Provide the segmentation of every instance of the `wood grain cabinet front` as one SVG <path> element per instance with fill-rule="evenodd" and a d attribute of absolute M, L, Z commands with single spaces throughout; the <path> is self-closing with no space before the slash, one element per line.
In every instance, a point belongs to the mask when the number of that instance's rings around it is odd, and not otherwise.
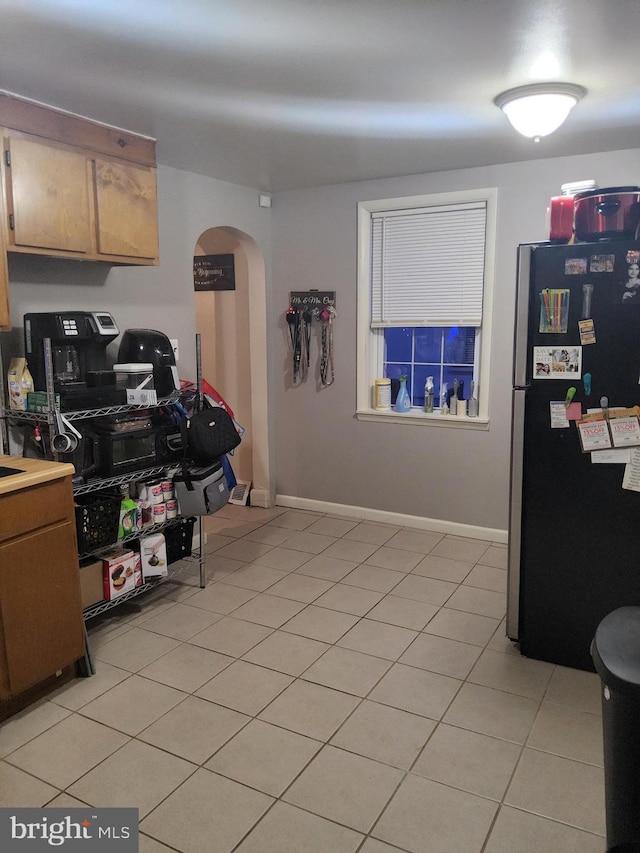
<path fill-rule="evenodd" d="M 0 331 L 9 331 L 11 328 L 8 267 L 5 241 L 4 234 L 4 229 L 0 226 Z M 6 221 L 4 199 L 1 187 L 0 190 L 0 223 Z"/>
<path fill-rule="evenodd" d="M 65 251 L 81 254 L 90 254 L 92 250 L 90 215 L 90 190 L 87 158 L 83 155 L 69 150 L 57 148 L 28 139 L 11 137 L 7 140 L 5 149 L 9 180 L 8 196 L 11 210 L 9 224 L 9 238 L 14 246 Z"/>
<path fill-rule="evenodd" d="M 156 168 L 96 156 L 90 152 L 9 132 L 4 139 L 8 250 L 128 264 L 156 264 L 158 257 L 158 237 Z"/>
<path fill-rule="evenodd" d="M 0 497 L 0 515 L 14 519 L 11 533 L 6 527 L 0 536 L 0 700 L 12 699 L 72 664 L 84 656 L 85 649 L 76 536 L 71 482 L 68 477 L 49 484 L 28 488 Z M 27 506 L 31 522 L 27 523 Z"/>
<path fill-rule="evenodd" d="M 156 169 L 95 158 L 94 162 L 95 176 L 97 251 L 106 255 L 153 259 L 158 257 L 157 195 L 156 182 Z"/>

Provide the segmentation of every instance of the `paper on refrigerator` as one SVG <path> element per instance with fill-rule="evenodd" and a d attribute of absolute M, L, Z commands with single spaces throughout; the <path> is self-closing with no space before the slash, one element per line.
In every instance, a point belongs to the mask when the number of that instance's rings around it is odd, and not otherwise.
<path fill-rule="evenodd" d="M 533 368 L 532 375 L 533 379 L 565 379 L 569 381 L 581 378 L 582 372 L 582 346 L 556 347 L 541 347 L 535 346 L 533 350 Z"/>
<path fill-rule="evenodd" d="M 623 478 L 622 487 L 624 489 L 640 492 L 640 448 L 633 448 L 631 451 L 631 458 L 629 463 L 625 466 L 625 470 Z"/>

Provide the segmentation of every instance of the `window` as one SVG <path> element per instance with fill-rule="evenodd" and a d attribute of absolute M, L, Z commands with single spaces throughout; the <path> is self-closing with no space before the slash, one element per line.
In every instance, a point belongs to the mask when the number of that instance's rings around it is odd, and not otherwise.
<path fill-rule="evenodd" d="M 383 367 L 381 375 L 392 379 L 392 399 L 395 400 L 400 375 L 407 375 L 407 389 L 411 398 L 412 406 L 422 408 L 424 404 L 424 390 L 427 377 L 432 376 L 435 404 L 438 408 L 442 393 L 445 389 L 453 389 L 455 379 L 459 383 L 466 400 L 469 396 L 470 384 L 474 379 L 476 358 L 476 329 L 472 327 L 413 327 L 389 328 L 384 330 Z"/>
<path fill-rule="evenodd" d="M 372 390 L 376 377 L 391 377 L 393 397 L 401 375 L 405 375 L 413 409 L 397 419 L 486 428 L 488 413 L 489 356 L 496 194 L 494 189 L 366 202 L 358 206 L 358 417 L 364 419 L 394 418 L 394 413 L 373 412 Z M 424 389 L 427 376 L 433 377 L 435 408 L 439 415 L 440 396 L 456 382 L 468 400 L 472 380 L 478 389 L 479 419 L 445 419 L 424 414 Z"/>

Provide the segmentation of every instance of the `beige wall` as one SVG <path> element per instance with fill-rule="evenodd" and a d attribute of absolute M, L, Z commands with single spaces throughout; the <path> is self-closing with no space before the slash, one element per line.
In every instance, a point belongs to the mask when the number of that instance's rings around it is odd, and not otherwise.
<path fill-rule="evenodd" d="M 278 373 L 273 384 L 278 494 L 295 500 L 329 502 L 503 531 L 508 524 L 509 463 L 513 329 L 517 244 L 546 239 L 546 210 L 551 196 L 558 194 L 562 183 L 594 178 L 601 187 L 637 184 L 640 173 L 640 149 L 346 184 L 276 194 L 273 201 L 273 309 L 269 316 L 269 343 Z M 356 206 L 360 201 L 497 186 L 498 190 L 496 269 L 491 350 L 490 428 L 487 432 L 356 421 Z M 293 389 L 284 382 L 288 353 L 284 316 L 290 291 L 310 288 L 336 290 L 335 350 L 336 380 L 330 388 L 319 390 L 313 381 Z"/>
<path fill-rule="evenodd" d="M 253 452 L 253 428 L 251 406 L 252 390 L 249 327 L 249 265 L 242 236 L 232 229 L 217 228 L 209 229 L 200 236 L 194 255 L 234 254 L 235 291 L 201 291 L 195 293 L 196 327 L 201 336 L 203 377 L 216 389 L 234 411 L 236 418 L 246 429 L 245 437 L 233 456 L 232 465 L 237 478 L 249 481 L 253 480 L 252 456 Z"/>
<path fill-rule="evenodd" d="M 193 283 L 193 253 L 200 236 L 211 229 L 223 228 L 230 234 L 236 232 L 247 243 L 250 262 L 258 271 L 259 313 L 264 341 L 267 293 L 271 264 L 271 211 L 258 207 L 258 191 L 163 166 L 158 168 L 158 192 L 160 235 L 160 263 L 158 267 L 110 267 L 106 265 L 30 256 L 9 256 L 13 332 L 0 334 L 0 346 L 5 369 L 13 355 L 23 355 L 23 315 L 29 311 L 82 310 L 105 310 L 112 313 L 121 331 L 127 328 L 151 328 L 160 330 L 179 341 L 180 355 L 178 370 L 181 378 L 195 381 L 196 304 Z M 227 343 L 215 338 L 226 373 L 222 384 L 227 385 L 227 374 L 234 386 L 228 394 L 230 404 L 237 412 L 239 421 L 252 423 L 251 408 L 257 406 L 263 423 L 269 424 L 266 404 L 267 366 L 264 350 L 258 364 L 248 371 L 246 355 L 236 358 L 236 351 L 243 349 L 242 338 L 249 337 L 234 324 L 223 326 L 235 338 Z M 266 445 L 259 448 L 256 478 L 267 494 L 273 463 Z M 260 376 L 259 388 L 249 403 L 251 371 Z M 110 363 L 116 359 L 119 338 L 107 349 Z M 255 454 L 253 432 L 248 430 L 243 442 Z M 209 368 L 203 373 L 215 384 Z M 238 294 L 246 300 L 246 287 Z"/>

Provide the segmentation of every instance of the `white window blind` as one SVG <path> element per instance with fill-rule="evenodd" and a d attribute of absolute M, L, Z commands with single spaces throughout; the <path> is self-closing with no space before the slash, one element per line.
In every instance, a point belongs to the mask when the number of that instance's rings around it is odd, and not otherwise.
<path fill-rule="evenodd" d="M 481 326 L 482 315 L 487 206 L 482 202 L 415 209 L 373 212 L 371 226 L 371 327 L 408 326 Z"/>

